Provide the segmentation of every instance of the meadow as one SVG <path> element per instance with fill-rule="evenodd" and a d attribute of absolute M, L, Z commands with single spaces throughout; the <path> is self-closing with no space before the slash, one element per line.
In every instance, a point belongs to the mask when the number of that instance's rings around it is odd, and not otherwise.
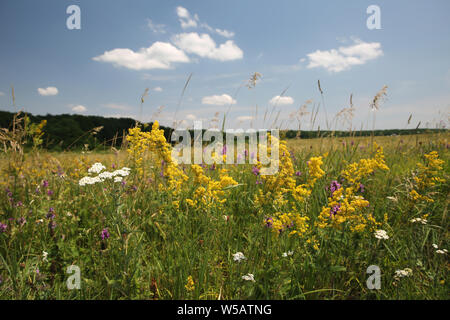
<path fill-rule="evenodd" d="M 127 147 L 107 151 L 49 152 L 39 147 L 39 139 L 44 126 L 32 129 L 34 147 L 26 152 L 14 143 L 7 143 L 0 158 L 0 299 L 334 299 L 448 299 L 449 287 L 448 270 L 449 226 L 447 216 L 449 200 L 449 133 L 383 137 L 292 139 L 280 143 L 280 171 L 274 176 L 260 176 L 261 163 L 238 165 L 178 165 L 170 156 L 170 147 L 155 122 L 152 132 L 143 132 L 137 127 L 129 131 Z M 71 274 L 66 271 L 72 264 L 80 268 L 80 289 L 68 289 L 67 282 Z M 370 289 L 366 283 L 371 274 L 366 271 L 373 264 L 381 272 L 380 287 Z M 253 155 L 239 155 L 250 161 Z M 230 156 L 224 151 L 219 157 Z"/>

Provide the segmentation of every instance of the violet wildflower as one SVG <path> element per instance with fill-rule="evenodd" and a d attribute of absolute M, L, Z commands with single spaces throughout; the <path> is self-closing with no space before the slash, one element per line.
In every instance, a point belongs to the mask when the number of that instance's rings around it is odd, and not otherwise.
<path fill-rule="evenodd" d="M 47 192 L 47 195 L 52 196 L 54 193 L 50 188 Z"/>
<path fill-rule="evenodd" d="M 296 171 L 295 175 L 297 176 L 301 176 L 302 173 L 300 171 Z"/>
<path fill-rule="evenodd" d="M 365 187 L 361 182 L 359 185 L 359 189 L 358 190 L 359 192 L 364 193 L 365 191 Z"/>
<path fill-rule="evenodd" d="M 255 175 L 259 175 L 260 171 L 261 170 L 257 167 L 255 165 L 252 169 L 252 173 Z"/>
<path fill-rule="evenodd" d="M 0 233 L 2 233 L 6 232 L 7 226 L 6 224 L 0 223 Z"/>
<path fill-rule="evenodd" d="M 265 219 L 264 222 L 266 227 L 271 228 L 273 225 L 273 218 L 269 217 Z"/>
<path fill-rule="evenodd" d="M 331 194 L 333 195 L 335 191 L 336 191 L 341 188 L 341 184 L 340 184 L 335 180 L 331 182 L 330 187 Z"/>
<path fill-rule="evenodd" d="M 24 205 L 23 204 L 21 201 L 18 201 L 15 205 L 16 207 L 20 207 Z"/>
<path fill-rule="evenodd" d="M 47 219 L 53 219 L 55 218 L 54 209 L 55 208 L 51 207 L 50 208 L 46 216 Z"/>
<path fill-rule="evenodd" d="M 340 211 L 340 204 L 333 206 L 330 211 L 330 218 L 335 215 Z"/>
<path fill-rule="evenodd" d="M 109 228 L 104 228 L 102 231 L 101 236 L 102 240 L 108 239 L 110 236 L 108 229 Z"/>
<path fill-rule="evenodd" d="M 49 182 L 46 180 L 45 179 L 42 183 L 42 186 L 45 188 L 49 186 Z"/>

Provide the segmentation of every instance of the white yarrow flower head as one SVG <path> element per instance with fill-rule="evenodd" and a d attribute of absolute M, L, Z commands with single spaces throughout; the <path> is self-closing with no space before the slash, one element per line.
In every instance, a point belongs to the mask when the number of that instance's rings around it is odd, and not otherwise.
<path fill-rule="evenodd" d="M 289 252 L 285 252 L 281 255 L 284 257 L 292 256 L 293 255 L 293 251 L 287 251 Z"/>
<path fill-rule="evenodd" d="M 120 182 L 124 179 L 120 176 L 118 176 L 114 178 L 114 182 Z"/>
<path fill-rule="evenodd" d="M 438 246 L 436 244 L 432 244 L 432 246 L 436 249 L 438 249 Z"/>
<path fill-rule="evenodd" d="M 390 238 L 389 237 L 386 232 L 387 231 L 379 229 L 381 230 L 376 230 L 374 233 L 375 237 L 378 239 L 386 240 Z"/>
<path fill-rule="evenodd" d="M 443 250 L 441 249 L 437 250 L 436 249 L 436 253 L 441 254 L 446 254 L 446 250 L 444 248 Z"/>
<path fill-rule="evenodd" d="M 254 277 L 254 275 L 250 273 L 249 273 L 246 275 L 242 276 L 242 278 L 243 280 L 255 282 Z"/>
<path fill-rule="evenodd" d="M 394 278 L 397 280 L 404 277 L 410 277 L 412 274 L 412 269 L 408 268 L 406 268 L 402 270 L 396 270 L 395 273 Z"/>
<path fill-rule="evenodd" d="M 428 221 L 426 219 L 418 218 L 413 218 L 415 219 L 411 219 L 410 222 L 415 223 L 427 224 Z"/>
<path fill-rule="evenodd" d="M 44 251 L 42 252 L 43 260 L 43 261 L 48 262 L 47 258 L 48 256 L 48 252 Z"/>
<path fill-rule="evenodd" d="M 234 254 L 233 253 L 233 257 L 234 261 L 241 262 L 239 261 L 245 260 L 247 259 L 242 252 L 238 252 Z"/>
<path fill-rule="evenodd" d="M 97 173 L 97 174 L 101 172 L 103 170 L 107 168 L 101 163 L 97 162 L 98 163 L 94 163 L 91 168 L 88 169 L 88 172 L 91 173 Z"/>

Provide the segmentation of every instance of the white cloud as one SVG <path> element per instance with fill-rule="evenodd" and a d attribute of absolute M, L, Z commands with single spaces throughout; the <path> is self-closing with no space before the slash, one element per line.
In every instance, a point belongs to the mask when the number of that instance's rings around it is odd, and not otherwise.
<path fill-rule="evenodd" d="M 231 38 L 235 35 L 234 32 L 233 32 L 226 30 L 222 30 L 217 28 L 216 27 L 215 32 L 222 36 L 227 38 Z"/>
<path fill-rule="evenodd" d="M 119 48 L 104 52 L 104 54 L 93 58 L 93 60 L 103 62 L 112 63 L 116 68 L 120 66 L 135 70 L 162 69 L 168 69 L 172 68 L 172 63 L 176 62 L 185 63 L 190 61 L 184 52 L 169 43 L 157 41 L 147 48 L 142 48 L 136 52 L 130 49 L 124 48 Z"/>
<path fill-rule="evenodd" d="M 182 28 L 184 29 L 192 27 L 197 27 L 198 16 L 196 15 L 192 18 L 189 12 L 186 8 L 180 6 L 176 8 L 177 14 L 179 18 L 180 23 Z"/>
<path fill-rule="evenodd" d="M 197 117 L 195 115 L 191 114 L 187 114 L 186 117 L 187 120 L 193 120 L 191 121 L 196 120 Z"/>
<path fill-rule="evenodd" d="M 251 116 L 241 116 L 237 117 L 237 120 L 241 122 L 248 121 L 252 120 L 254 118 Z"/>
<path fill-rule="evenodd" d="M 219 95 L 207 96 L 202 98 L 202 104 L 215 105 L 221 105 L 236 104 L 236 100 L 235 100 L 230 96 L 227 94 L 221 94 L 223 95 Z"/>
<path fill-rule="evenodd" d="M 42 96 L 53 96 L 58 94 L 58 89 L 55 87 L 48 87 L 46 88 L 39 88 L 37 89 L 38 93 Z"/>
<path fill-rule="evenodd" d="M 177 47 L 189 53 L 193 53 L 199 56 L 221 61 L 226 61 L 240 59 L 243 57 L 243 52 L 232 40 L 228 40 L 217 48 L 215 41 L 207 34 L 200 34 L 193 32 L 191 33 L 184 33 L 176 35 L 171 39 Z"/>
<path fill-rule="evenodd" d="M 72 111 L 80 113 L 82 113 L 88 110 L 87 109 L 85 106 L 81 105 L 77 105 L 72 107 Z"/>
<path fill-rule="evenodd" d="M 153 91 L 160 92 L 164 91 L 163 90 L 162 88 L 158 86 L 158 87 L 153 88 Z"/>
<path fill-rule="evenodd" d="M 367 43 L 358 39 L 354 39 L 354 44 L 346 47 L 340 47 L 337 49 L 333 49 L 324 51 L 318 50 L 307 55 L 309 62 L 306 68 L 311 68 L 322 67 L 331 72 L 338 72 L 350 69 L 353 65 L 362 65 L 369 61 L 377 58 L 383 55 L 383 52 L 381 48 L 381 44 L 377 42 Z"/>
<path fill-rule="evenodd" d="M 280 95 L 273 97 L 269 102 L 269 104 L 274 105 L 290 105 L 294 103 L 294 99 L 292 97 L 286 96 L 278 96 Z"/>
<path fill-rule="evenodd" d="M 159 33 L 164 34 L 166 33 L 165 27 L 167 27 L 163 24 L 154 24 L 151 19 L 147 19 L 148 23 L 147 24 L 150 29 L 155 33 Z"/>

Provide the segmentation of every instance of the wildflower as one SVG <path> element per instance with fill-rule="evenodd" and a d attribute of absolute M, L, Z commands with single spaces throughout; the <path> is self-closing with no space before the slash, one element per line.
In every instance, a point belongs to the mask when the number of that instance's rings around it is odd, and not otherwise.
<path fill-rule="evenodd" d="M 374 233 L 374 234 L 377 239 L 381 239 L 385 240 L 389 239 L 389 237 L 386 232 L 385 230 L 376 230 Z"/>
<path fill-rule="evenodd" d="M 296 171 L 295 175 L 297 176 L 301 176 L 302 173 L 300 171 Z"/>
<path fill-rule="evenodd" d="M 252 171 L 253 174 L 257 176 L 258 175 L 260 174 L 260 170 L 257 166 L 253 166 Z"/>
<path fill-rule="evenodd" d="M 49 182 L 46 180 L 45 179 L 42 183 L 42 186 L 45 188 L 49 186 Z"/>
<path fill-rule="evenodd" d="M 114 182 L 122 182 L 123 178 L 121 177 L 115 177 L 114 180 Z"/>
<path fill-rule="evenodd" d="M 233 253 L 233 257 L 234 261 L 240 262 L 241 260 L 245 260 L 247 259 L 242 252 L 238 252 L 234 254 Z"/>
<path fill-rule="evenodd" d="M 48 252 L 44 251 L 42 252 L 43 260 L 43 261 L 48 262 L 47 258 L 48 256 Z"/>
<path fill-rule="evenodd" d="M 426 219 L 418 218 L 414 218 L 410 220 L 410 222 L 414 223 L 418 222 L 417 223 L 425 224 L 423 225 L 427 224 L 428 221 Z"/>
<path fill-rule="evenodd" d="M 189 291 L 193 291 L 195 288 L 195 284 L 193 280 L 192 276 L 188 276 L 187 283 L 185 286 L 186 290 Z"/>
<path fill-rule="evenodd" d="M 398 281 L 399 279 L 404 277 L 408 277 L 412 275 L 412 270 L 410 268 L 406 268 L 402 270 L 396 270 L 395 272 L 394 279 Z"/>
<path fill-rule="evenodd" d="M 436 244 L 432 244 L 432 246 L 436 249 L 438 249 L 438 246 Z"/>
<path fill-rule="evenodd" d="M 102 240 L 108 239 L 110 236 L 108 229 L 109 228 L 104 228 L 102 231 L 101 236 Z"/>
<path fill-rule="evenodd" d="M 7 226 L 6 224 L 0 223 L 0 233 L 2 233 L 6 232 Z"/>
<path fill-rule="evenodd" d="M 287 251 L 289 252 L 285 252 L 281 255 L 284 257 L 292 256 L 293 255 L 293 251 Z"/>
<path fill-rule="evenodd" d="M 254 277 L 254 275 L 250 273 L 249 273 L 246 275 L 242 276 L 242 278 L 243 280 L 255 282 Z"/>
<path fill-rule="evenodd" d="M 22 226 L 26 223 L 26 219 L 23 217 L 22 217 L 18 219 L 17 222 L 20 226 Z"/>
<path fill-rule="evenodd" d="M 88 173 L 94 173 L 98 174 L 99 173 L 103 170 L 107 168 L 102 164 L 98 162 L 96 163 L 94 163 L 91 168 L 88 169 Z"/>
<path fill-rule="evenodd" d="M 50 188 L 47 192 L 47 195 L 52 196 L 54 193 Z"/>
<path fill-rule="evenodd" d="M 330 211 L 330 218 L 337 214 L 340 210 L 340 204 L 336 204 L 338 205 L 333 206 Z"/>
<path fill-rule="evenodd" d="M 271 228 L 273 225 L 273 218 L 269 217 L 265 219 L 265 226 L 269 228 Z"/>
<path fill-rule="evenodd" d="M 330 187 L 331 194 L 333 195 L 335 191 L 336 191 L 341 188 L 341 185 L 336 181 L 332 181 Z"/>
<path fill-rule="evenodd" d="M 447 250 L 443 249 L 445 250 L 438 249 L 440 250 L 436 250 L 436 253 L 441 254 L 446 254 Z"/>
<path fill-rule="evenodd" d="M 365 188 L 363 184 L 361 183 L 360 182 L 358 191 L 362 193 L 366 192 L 365 191 Z"/>

